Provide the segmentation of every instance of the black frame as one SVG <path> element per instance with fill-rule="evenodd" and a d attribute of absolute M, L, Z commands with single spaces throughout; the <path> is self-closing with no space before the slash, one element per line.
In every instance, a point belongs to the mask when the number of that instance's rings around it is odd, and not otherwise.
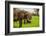
<path fill-rule="evenodd" d="M 45 4 L 43 3 L 37 2 L 39 3 L 35 2 L 24 2 L 12 1 L 5 1 L 5 35 L 11 35 L 22 34 L 28 34 L 32 33 L 30 34 L 37 33 L 44 33 L 45 29 L 44 29 L 45 17 Z M 10 32 L 10 27 L 9 29 L 10 25 L 10 21 L 9 23 L 10 19 L 10 15 L 9 17 L 10 14 L 9 9 L 10 9 L 9 5 L 12 4 L 19 4 L 30 5 L 42 5 L 44 7 L 42 8 L 43 14 L 43 18 L 42 16 L 43 22 L 43 30 L 41 31 L 31 31 L 19 32 Z"/>

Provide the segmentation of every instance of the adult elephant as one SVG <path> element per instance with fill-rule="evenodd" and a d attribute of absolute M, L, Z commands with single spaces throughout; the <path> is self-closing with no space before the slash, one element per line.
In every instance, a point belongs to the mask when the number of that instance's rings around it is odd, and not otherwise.
<path fill-rule="evenodd" d="M 20 11 L 18 12 L 14 12 L 14 20 L 15 22 L 19 21 L 19 25 L 20 23 L 19 27 L 22 27 L 22 21 L 24 18 L 24 24 L 29 23 L 31 23 L 32 15 L 32 14 L 26 11 Z"/>
<path fill-rule="evenodd" d="M 18 11 L 20 12 L 15 12 L 14 15 L 14 21 L 16 21 L 16 22 L 21 19 L 24 19 L 24 23 L 27 23 L 25 22 L 30 23 L 31 23 L 32 15 L 32 14 L 26 11 Z"/>

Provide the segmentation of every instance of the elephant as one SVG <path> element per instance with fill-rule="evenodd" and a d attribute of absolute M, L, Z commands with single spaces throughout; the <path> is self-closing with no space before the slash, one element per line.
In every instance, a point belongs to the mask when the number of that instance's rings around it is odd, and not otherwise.
<path fill-rule="evenodd" d="M 16 21 L 16 22 L 22 18 L 23 20 L 24 18 L 24 25 L 27 21 L 27 23 L 31 23 L 32 15 L 32 14 L 26 11 L 20 11 L 18 12 L 14 12 L 14 21 Z"/>

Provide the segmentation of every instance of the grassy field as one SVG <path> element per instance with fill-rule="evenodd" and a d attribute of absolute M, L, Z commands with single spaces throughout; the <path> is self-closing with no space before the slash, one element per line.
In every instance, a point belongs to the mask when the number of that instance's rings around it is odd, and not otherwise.
<path fill-rule="evenodd" d="M 22 28 L 27 27 L 39 27 L 39 16 L 32 16 L 32 20 L 31 23 L 28 23 L 24 24 L 24 19 L 22 22 Z M 13 28 L 19 28 L 19 21 L 15 22 L 13 20 L 14 24 L 13 22 Z"/>

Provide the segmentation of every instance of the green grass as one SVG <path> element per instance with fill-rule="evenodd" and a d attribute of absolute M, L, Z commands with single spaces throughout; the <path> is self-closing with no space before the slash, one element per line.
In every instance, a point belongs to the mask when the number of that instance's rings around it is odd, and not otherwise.
<path fill-rule="evenodd" d="M 28 23 L 24 24 L 24 19 L 22 22 L 22 28 L 27 27 L 39 27 L 39 16 L 32 16 L 32 20 L 31 23 Z M 19 28 L 19 21 L 15 22 L 13 24 L 14 29 L 15 28 Z"/>

